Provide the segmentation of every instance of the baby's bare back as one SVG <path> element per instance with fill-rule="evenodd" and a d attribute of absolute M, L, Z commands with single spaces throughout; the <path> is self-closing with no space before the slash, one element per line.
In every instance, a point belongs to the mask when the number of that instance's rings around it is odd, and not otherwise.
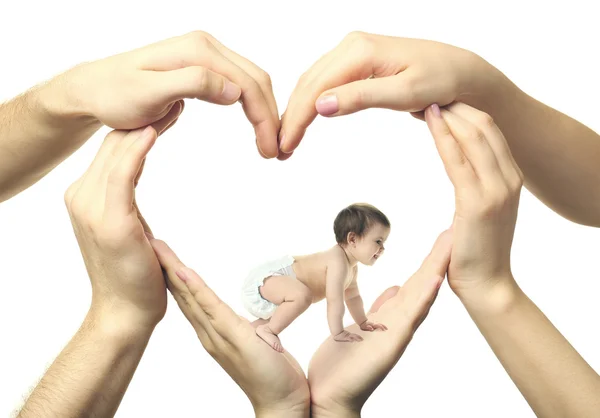
<path fill-rule="evenodd" d="M 343 251 L 339 246 L 336 246 L 324 251 L 306 255 L 294 256 L 295 262 L 292 266 L 297 277 L 297 279 L 307 286 L 311 291 L 313 295 L 313 303 L 319 302 L 325 298 L 326 294 L 326 280 L 327 266 L 337 259 L 341 257 L 346 261 L 346 257 Z"/>

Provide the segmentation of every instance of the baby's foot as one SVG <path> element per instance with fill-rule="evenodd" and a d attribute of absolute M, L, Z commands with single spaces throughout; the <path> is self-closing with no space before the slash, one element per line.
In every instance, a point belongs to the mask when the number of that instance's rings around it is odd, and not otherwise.
<path fill-rule="evenodd" d="M 283 353 L 284 350 L 281 344 L 279 337 L 273 333 L 270 329 L 267 324 L 262 324 L 264 325 L 259 325 L 256 329 L 256 334 L 274 349 L 278 352 Z"/>

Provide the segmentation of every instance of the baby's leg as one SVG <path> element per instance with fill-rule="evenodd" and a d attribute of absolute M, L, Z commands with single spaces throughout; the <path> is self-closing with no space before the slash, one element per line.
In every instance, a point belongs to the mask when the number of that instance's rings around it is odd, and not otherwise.
<path fill-rule="evenodd" d="M 277 335 L 290 325 L 293 321 L 311 305 L 312 301 L 312 293 L 309 288 L 295 278 L 287 276 L 272 276 L 265 280 L 263 285 L 259 290 L 263 298 L 270 301 L 278 306 L 271 317 L 268 323 L 260 325 L 256 328 L 257 335 L 263 339 L 277 351 L 283 352 L 283 348 Z"/>

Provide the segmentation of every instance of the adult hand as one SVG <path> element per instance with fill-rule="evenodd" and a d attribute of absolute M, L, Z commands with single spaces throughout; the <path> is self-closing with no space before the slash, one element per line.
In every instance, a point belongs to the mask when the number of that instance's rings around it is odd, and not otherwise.
<path fill-rule="evenodd" d="M 92 316 L 109 324 L 130 327 L 151 329 L 163 318 L 166 308 L 166 289 L 160 265 L 145 233 L 150 232 L 135 203 L 135 189 L 145 157 L 157 139 L 157 132 L 161 133 L 173 125 L 183 109 L 182 103 L 176 102 L 168 114 L 153 126 L 129 132 L 116 130 L 108 134 L 94 160 L 84 175 L 71 185 L 65 193 L 65 201 L 76 237 L 92 283 Z"/>
<path fill-rule="evenodd" d="M 299 144 L 305 131 L 318 114 L 328 117 L 345 115 L 369 108 L 384 108 L 412 112 L 420 112 L 433 103 L 445 105 L 477 90 L 473 86 L 483 83 L 484 73 L 490 66 L 482 59 L 473 53 L 450 45 L 432 41 L 378 35 L 360 32 L 352 32 L 335 48 L 326 54 L 302 75 L 291 95 L 282 119 L 280 148 L 285 153 L 291 153 Z"/>
<path fill-rule="evenodd" d="M 278 353 L 258 337 L 249 321 L 239 316 L 213 292 L 193 270 L 185 266 L 165 242 L 158 240 L 150 240 L 161 264 L 166 272 L 167 286 L 184 314 L 193 327 L 206 351 L 214 358 L 248 396 L 254 408 L 257 417 L 273 416 L 300 417 L 308 417 L 310 405 L 308 384 L 305 375 L 297 361 L 288 352 Z"/>
<path fill-rule="evenodd" d="M 523 175 L 512 156 L 503 134 L 488 115 L 463 103 L 455 103 L 440 111 L 436 104 L 426 110 L 426 119 L 449 177 L 455 189 L 454 241 L 448 275 L 449 285 L 459 297 L 466 296 L 472 290 L 490 290 L 513 275 L 510 269 L 510 255 L 523 179 Z"/>
<path fill-rule="evenodd" d="M 434 301 L 447 270 L 452 244 L 452 235 L 448 230 L 439 236 L 431 251 L 418 270 L 401 288 L 395 287 L 386 290 L 376 301 L 368 314 L 373 321 L 387 324 L 387 332 L 362 332 L 363 341 L 358 344 L 337 344 L 330 336 L 318 349 L 310 362 L 308 376 L 311 394 L 312 410 L 313 417 L 330 416 L 358 417 L 362 406 L 399 360 L 420 325 L 427 315 Z M 347 331 L 360 333 L 359 325 L 353 324 Z"/>
<path fill-rule="evenodd" d="M 196 99 L 223 105 L 231 105 L 239 100 L 248 119 L 254 127 L 258 149 L 264 157 L 272 158 L 278 155 L 277 137 L 280 125 L 278 112 L 268 74 L 251 62 L 227 48 L 209 34 L 201 31 L 196 31 L 165 40 L 96 61 L 79 65 L 58 77 L 55 83 L 61 87 L 67 86 L 68 97 L 65 105 L 74 113 L 92 117 L 113 128 L 120 129 L 136 129 L 162 119 L 176 102 L 185 98 Z"/>

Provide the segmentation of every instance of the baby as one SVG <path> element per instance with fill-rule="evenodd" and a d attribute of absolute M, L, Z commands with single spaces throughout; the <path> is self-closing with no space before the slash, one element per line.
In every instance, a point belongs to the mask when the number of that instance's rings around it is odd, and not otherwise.
<path fill-rule="evenodd" d="M 251 314 L 260 319 L 256 321 L 256 334 L 278 352 L 284 352 L 278 335 L 312 304 L 327 298 L 327 318 L 331 334 L 336 341 L 350 342 L 363 340 L 360 336 L 344 330 L 343 319 L 345 310 L 344 301 L 354 321 L 365 331 L 387 330 L 386 325 L 371 323 L 367 319 L 357 284 L 357 264 L 372 265 L 384 252 L 384 244 L 390 232 L 390 221 L 381 211 L 369 204 L 353 204 L 340 211 L 334 222 L 334 233 L 338 244 L 324 251 L 302 256 L 284 256 L 266 263 L 252 270 L 245 280 L 242 291 L 242 299 L 245 307 Z"/>

